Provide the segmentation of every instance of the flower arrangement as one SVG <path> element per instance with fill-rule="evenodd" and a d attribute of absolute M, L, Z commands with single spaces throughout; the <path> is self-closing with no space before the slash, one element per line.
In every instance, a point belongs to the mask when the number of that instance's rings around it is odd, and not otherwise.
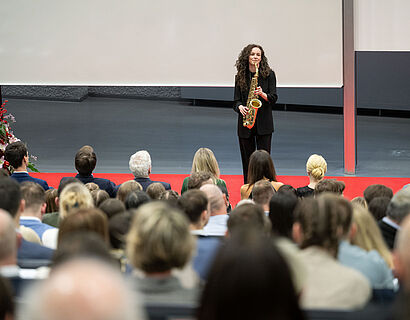
<path fill-rule="evenodd" d="M 6 170 L 10 173 L 14 170 L 9 163 L 4 159 L 4 152 L 7 145 L 14 142 L 20 141 L 13 133 L 10 126 L 10 123 L 15 123 L 16 121 L 13 115 L 7 113 L 5 106 L 8 101 L 9 100 L 5 100 L 0 107 L 0 166 Z M 30 161 L 27 167 L 34 172 L 39 172 Z M 31 156 L 32 160 L 37 160 L 36 156 Z"/>

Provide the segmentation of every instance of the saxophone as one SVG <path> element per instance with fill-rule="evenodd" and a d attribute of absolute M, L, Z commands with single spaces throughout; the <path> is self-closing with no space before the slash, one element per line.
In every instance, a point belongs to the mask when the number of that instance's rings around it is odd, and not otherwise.
<path fill-rule="evenodd" d="M 250 87 L 248 95 L 247 104 L 248 109 L 249 109 L 247 113 L 243 118 L 243 126 L 248 128 L 250 129 L 254 126 L 258 109 L 262 106 L 262 102 L 258 99 L 258 96 L 253 92 L 256 90 L 258 83 L 258 67 L 256 63 L 255 65 L 256 71 L 251 81 Z"/>

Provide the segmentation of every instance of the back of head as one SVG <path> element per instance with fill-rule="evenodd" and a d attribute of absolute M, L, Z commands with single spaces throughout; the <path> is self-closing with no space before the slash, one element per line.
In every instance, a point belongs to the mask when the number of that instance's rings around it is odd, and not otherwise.
<path fill-rule="evenodd" d="M 45 192 L 43 188 L 38 184 L 33 182 L 28 181 L 24 181 L 26 182 L 21 183 L 20 187 L 22 195 L 22 197 L 25 201 L 25 208 L 31 210 L 39 210 L 41 206 L 45 203 Z"/>
<path fill-rule="evenodd" d="M 270 218 L 273 233 L 277 235 L 289 238 L 293 237 L 292 236 L 292 228 L 294 221 L 294 212 L 295 208 L 298 203 L 298 198 L 294 194 L 290 193 L 277 193 L 272 196 L 270 201 L 269 220 Z"/>
<path fill-rule="evenodd" d="M 388 197 L 390 200 L 393 196 L 393 192 L 392 189 L 384 185 L 380 184 L 372 184 L 365 189 L 363 195 L 368 205 L 371 201 L 371 200 L 377 197 Z"/>
<path fill-rule="evenodd" d="M 315 188 L 314 195 L 316 196 L 322 193 L 332 193 L 339 194 L 339 195 L 343 194 L 345 187 L 345 183 L 342 181 L 338 181 L 335 179 L 327 179 L 319 181 Z"/>
<path fill-rule="evenodd" d="M 51 188 L 45 192 L 45 201 L 47 205 L 46 208 L 46 213 L 58 212 L 58 207 L 56 203 L 56 198 L 58 194 L 58 193 L 57 189 Z"/>
<path fill-rule="evenodd" d="M 295 221 L 300 226 L 301 236 L 299 243 L 302 249 L 312 246 L 318 246 L 326 250 L 336 257 L 337 253 L 339 242 L 346 234 L 350 229 L 352 218 L 352 207 L 349 201 L 342 197 L 331 194 L 324 194 L 314 199 L 310 198 L 306 198 L 299 202 L 295 210 Z"/>
<path fill-rule="evenodd" d="M 16 141 L 18 142 L 11 143 L 6 146 L 4 153 L 4 159 L 9 162 L 11 166 L 15 169 L 16 169 L 22 165 L 23 160 L 26 155 L 27 157 L 28 151 L 26 146 L 23 142 L 19 141 Z"/>
<path fill-rule="evenodd" d="M 226 209 L 222 191 L 216 185 L 210 184 L 205 184 L 199 189 L 202 191 L 207 195 L 209 206 L 210 214 L 212 215 L 216 213 L 217 212 L 224 211 L 226 214 Z"/>
<path fill-rule="evenodd" d="M 8 280 L 4 278 L 0 275 L 0 302 L 1 300 L 0 307 L 0 319 L 13 319 L 14 317 L 14 311 L 15 311 L 13 294 L 11 285 Z"/>
<path fill-rule="evenodd" d="M 193 161 L 191 173 L 192 174 L 196 172 L 201 172 L 199 171 L 207 172 L 211 174 L 213 178 L 219 178 L 220 174 L 218 163 L 215 157 L 213 152 L 210 149 L 206 148 L 201 148 L 199 149 L 198 149 L 194 156 Z"/>
<path fill-rule="evenodd" d="M 322 179 L 327 171 L 327 163 L 323 157 L 321 155 L 313 154 L 308 159 L 306 165 L 306 170 L 308 174 L 316 180 L 319 181 Z"/>
<path fill-rule="evenodd" d="M 147 273 L 167 272 L 174 268 L 183 268 L 191 256 L 194 245 L 194 240 L 190 233 L 188 220 L 183 213 L 169 206 L 164 202 L 159 202 L 146 203 L 136 211 L 127 239 L 127 250 L 128 256 L 132 264 L 137 268 Z"/>
<path fill-rule="evenodd" d="M 197 318 L 201 320 L 212 319 L 218 320 L 227 319 L 259 319 L 263 320 L 272 319 L 305 319 L 299 307 L 290 272 L 285 261 L 272 241 L 257 231 L 251 230 L 243 230 L 229 238 L 217 254 L 211 267 L 201 299 Z"/>
<path fill-rule="evenodd" d="M 72 177 L 66 177 L 62 179 L 61 178 L 58 189 L 58 193 L 57 196 L 60 197 L 62 192 L 66 186 L 67 187 L 69 184 L 74 183 L 82 183 L 79 179 Z"/>
<path fill-rule="evenodd" d="M 206 184 L 213 183 L 212 178 L 212 174 L 208 172 L 202 171 L 196 171 L 198 172 L 193 172 L 189 178 L 187 186 L 188 190 L 195 189 L 199 189 L 202 185 Z"/>
<path fill-rule="evenodd" d="M 177 203 L 180 196 L 179 195 L 176 191 L 172 190 L 166 190 L 160 194 L 159 199 L 160 200 L 167 201 L 168 203 L 169 204 L 173 206 L 177 206 Z"/>
<path fill-rule="evenodd" d="M 391 199 L 387 197 L 377 197 L 372 199 L 368 205 L 368 208 L 370 212 L 377 221 L 382 219 L 382 218 L 386 216 L 386 212 Z"/>
<path fill-rule="evenodd" d="M 151 184 L 147 187 L 146 191 L 148 195 L 151 199 L 158 200 L 161 194 L 166 190 L 164 186 L 160 182 L 156 182 Z"/>
<path fill-rule="evenodd" d="M 17 250 L 17 241 L 14 221 L 12 219 L 9 213 L 1 209 L 0 210 L 0 266 L 16 264 Z"/>
<path fill-rule="evenodd" d="M 252 191 L 252 198 L 256 204 L 263 206 L 268 204 L 275 191 L 272 185 L 269 181 L 265 180 L 260 180 L 255 183 L 253 188 Z"/>
<path fill-rule="evenodd" d="M 98 189 L 99 190 L 95 190 L 91 191 L 91 195 L 93 199 L 94 205 L 96 207 L 97 207 L 104 201 L 110 198 L 109 194 L 104 190 Z"/>
<path fill-rule="evenodd" d="M 71 183 L 66 186 L 63 190 L 59 199 L 59 208 L 60 218 L 63 219 L 72 212 L 81 209 L 88 209 L 94 207 L 94 203 L 91 194 L 87 188 L 81 183 Z"/>
<path fill-rule="evenodd" d="M 130 170 L 136 178 L 147 178 L 149 175 L 151 167 L 151 159 L 150 155 L 147 151 L 143 150 L 137 152 L 130 157 L 129 164 L 129 168 Z"/>
<path fill-rule="evenodd" d="M 19 319 L 34 320 L 38 319 L 49 320 L 55 319 L 64 320 L 136 320 L 145 319 L 140 305 L 138 297 L 128 288 L 120 272 L 101 261 L 83 258 L 70 261 L 61 265 L 53 271 L 49 278 L 41 282 L 27 293 L 24 300 L 28 302 L 21 309 Z"/>
<path fill-rule="evenodd" d="M 80 149 L 79 149 L 75 156 L 75 167 L 79 174 L 83 176 L 87 176 L 91 175 L 96 166 L 97 159 L 95 154 L 93 148 L 89 146 L 84 146 Z"/>
<path fill-rule="evenodd" d="M 108 223 L 109 229 L 109 235 L 110 241 L 112 248 L 125 250 L 126 244 L 126 236 L 130 228 L 133 215 L 130 211 L 127 211 L 116 215 L 110 219 Z"/>
<path fill-rule="evenodd" d="M 69 234 L 76 232 L 93 232 L 101 236 L 104 241 L 108 243 L 108 221 L 106 217 L 100 209 L 94 208 L 90 208 L 88 209 L 81 209 L 71 213 L 62 220 L 59 227 L 58 238 L 58 245 Z"/>
<path fill-rule="evenodd" d="M 98 208 L 103 211 L 106 215 L 108 219 L 110 219 L 115 215 L 123 212 L 127 210 L 124 203 L 118 199 L 110 199 L 112 198 L 104 200 L 101 204 L 100 204 Z"/>
<path fill-rule="evenodd" d="M 128 180 L 120 185 L 117 192 L 117 199 L 118 199 L 124 202 L 130 192 L 135 191 L 139 191 L 143 189 L 141 185 L 141 184 L 134 180 Z"/>
<path fill-rule="evenodd" d="M 251 154 L 249 162 L 248 173 L 248 182 L 251 186 L 257 181 L 261 180 L 261 179 L 265 178 L 271 181 L 276 181 L 276 173 L 272 159 L 270 155 L 267 151 L 263 150 L 257 150 Z"/>
<path fill-rule="evenodd" d="M 17 181 L 9 177 L 0 177 L 0 209 L 6 210 L 13 218 L 17 215 L 21 202 L 22 197 L 20 187 Z"/>
<path fill-rule="evenodd" d="M 200 190 L 193 189 L 185 192 L 178 200 L 178 205 L 182 211 L 186 214 L 191 224 L 196 224 L 199 222 L 201 215 L 203 211 L 207 210 L 208 204 L 208 200 L 206 194 Z"/>
<path fill-rule="evenodd" d="M 363 208 L 367 209 L 368 207 L 368 205 L 365 199 L 363 198 L 365 197 L 356 197 L 351 200 L 352 205 L 362 206 Z"/>
<path fill-rule="evenodd" d="M 237 206 L 230 214 L 227 224 L 229 234 L 231 235 L 243 229 L 250 228 L 257 230 L 261 233 L 270 234 L 271 229 L 271 225 L 269 220 L 260 206 L 253 204 L 245 204 Z"/>
<path fill-rule="evenodd" d="M 384 241 L 383 237 L 379 228 L 374 218 L 368 210 L 362 206 L 354 205 L 353 208 L 353 221 L 356 226 L 356 232 L 351 240 L 352 244 L 356 245 L 362 248 L 367 251 L 376 250 L 385 260 L 387 264 L 391 267 L 393 267 L 391 254 Z"/>
<path fill-rule="evenodd" d="M 136 209 L 143 204 L 148 202 L 152 200 L 151 199 L 149 195 L 144 191 L 140 190 L 136 191 L 133 191 L 129 193 L 125 200 L 125 206 L 126 210 L 132 209 Z"/>
<path fill-rule="evenodd" d="M 280 194 L 286 193 L 290 193 L 296 196 L 297 196 L 297 192 L 295 188 L 293 186 L 284 184 L 285 185 L 280 186 L 277 191 Z"/>
<path fill-rule="evenodd" d="M 98 185 L 97 184 L 93 182 L 88 182 L 90 183 L 86 183 L 85 185 L 87 189 L 91 192 L 91 191 L 98 190 L 100 189 Z"/>
<path fill-rule="evenodd" d="M 390 202 L 387 209 L 386 213 L 388 217 L 400 224 L 409 213 L 410 215 L 410 187 L 407 187 L 407 188 L 399 190 L 393 197 Z"/>

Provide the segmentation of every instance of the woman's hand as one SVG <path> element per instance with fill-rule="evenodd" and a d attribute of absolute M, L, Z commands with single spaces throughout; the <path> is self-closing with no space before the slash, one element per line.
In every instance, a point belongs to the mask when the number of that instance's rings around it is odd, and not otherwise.
<path fill-rule="evenodd" d="M 266 101 L 268 101 L 267 94 L 263 92 L 262 88 L 259 86 L 255 89 L 254 94 L 255 94 L 261 97 Z"/>
<path fill-rule="evenodd" d="M 242 105 L 241 104 L 238 108 L 240 112 L 242 115 L 243 116 L 244 116 L 248 113 L 249 109 L 246 107 Z"/>

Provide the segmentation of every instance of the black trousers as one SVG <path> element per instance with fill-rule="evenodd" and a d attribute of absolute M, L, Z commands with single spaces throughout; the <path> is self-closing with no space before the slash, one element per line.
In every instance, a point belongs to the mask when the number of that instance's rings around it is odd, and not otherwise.
<path fill-rule="evenodd" d="M 256 135 L 256 130 L 252 130 L 250 138 L 243 138 L 239 137 L 239 142 L 242 161 L 243 172 L 244 178 L 244 182 L 246 185 L 247 181 L 249 161 L 251 154 L 256 150 L 266 150 L 270 155 L 271 147 L 271 142 L 272 134 L 262 135 Z"/>

